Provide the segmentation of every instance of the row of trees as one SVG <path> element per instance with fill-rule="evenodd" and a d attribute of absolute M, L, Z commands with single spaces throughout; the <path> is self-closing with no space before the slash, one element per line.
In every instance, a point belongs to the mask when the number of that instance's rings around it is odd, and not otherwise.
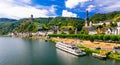
<path fill-rule="evenodd" d="M 78 34 L 67 34 L 69 35 L 63 34 L 51 34 L 48 36 L 52 37 L 56 37 L 69 38 L 78 38 L 84 40 L 96 40 L 109 41 L 109 40 L 114 41 L 120 41 L 120 36 L 118 35 L 92 35 Z"/>

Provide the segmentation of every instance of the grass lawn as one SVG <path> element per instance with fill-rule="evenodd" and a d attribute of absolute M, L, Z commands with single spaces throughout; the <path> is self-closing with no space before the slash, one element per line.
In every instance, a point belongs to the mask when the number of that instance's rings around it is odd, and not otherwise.
<path fill-rule="evenodd" d="M 77 46 L 79 47 L 77 48 L 84 49 L 85 52 L 90 53 L 99 53 L 101 51 L 99 50 L 94 50 L 87 48 L 83 46 Z"/>
<path fill-rule="evenodd" d="M 112 53 L 108 56 L 111 58 L 117 59 L 120 60 L 120 54 L 114 53 Z"/>

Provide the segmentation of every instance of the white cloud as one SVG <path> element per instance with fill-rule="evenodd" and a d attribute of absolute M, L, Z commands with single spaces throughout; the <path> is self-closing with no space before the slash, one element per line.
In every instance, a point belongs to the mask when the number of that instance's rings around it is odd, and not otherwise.
<path fill-rule="evenodd" d="M 111 5 L 109 5 L 105 7 L 100 8 L 100 12 L 109 12 L 116 11 L 120 11 L 120 2 L 116 2 L 118 3 L 114 3 Z"/>
<path fill-rule="evenodd" d="M 87 10 L 96 12 L 99 13 L 97 12 L 101 13 L 105 13 L 115 11 L 120 11 L 120 0 L 103 0 L 105 1 L 101 0 L 67 0 L 65 1 L 65 5 L 67 8 L 74 9 L 72 10 L 78 9 L 80 12 L 83 11 Z M 79 6 L 81 7 L 78 7 Z"/>
<path fill-rule="evenodd" d="M 94 0 L 93 2 L 97 8 L 97 12 L 98 12 L 102 13 L 100 12 L 105 13 L 115 11 L 120 11 L 120 0 L 103 0 L 105 1 L 99 0 Z"/>
<path fill-rule="evenodd" d="M 0 17 L 14 18 L 17 19 L 24 18 L 28 18 L 32 13 L 34 16 L 35 17 L 43 17 L 56 16 L 55 10 L 56 10 L 54 5 L 52 6 L 48 6 L 47 8 L 44 6 L 43 6 L 40 8 L 38 8 L 33 6 L 27 5 L 32 1 L 30 0 L 17 0 L 17 1 L 15 0 L 6 0 L 2 1 L 0 0 Z M 17 2 L 18 1 L 19 1 L 19 3 Z"/>
<path fill-rule="evenodd" d="M 62 16 L 65 17 L 77 17 L 77 14 L 70 12 L 66 11 L 68 10 L 63 10 L 62 12 Z"/>
<path fill-rule="evenodd" d="M 93 1 L 91 0 L 66 0 L 65 3 L 66 7 L 69 8 L 75 8 L 76 6 L 81 4 L 82 5 L 86 2 Z"/>
<path fill-rule="evenodd" d="M 88 10 L 90 12 L 95 9 L 95 6 L 93 5 L 89 5 L 86 10 Z"/>
<path fill-rule="evenodd" d="M 31 0 L 19 0 L 25 3 L 31 3 Z"/>

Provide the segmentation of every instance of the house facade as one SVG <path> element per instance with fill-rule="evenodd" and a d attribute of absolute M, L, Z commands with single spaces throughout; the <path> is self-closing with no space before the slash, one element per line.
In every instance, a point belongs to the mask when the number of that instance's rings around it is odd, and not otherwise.
<path fill-rule="evenodd" d="M 105 34 L 110 35 L 111 34 L 116 35 L 120 35 L 120 27 L 115 27 L 117 28 L 110 28 L 106 29 L 106 30 Z"/>

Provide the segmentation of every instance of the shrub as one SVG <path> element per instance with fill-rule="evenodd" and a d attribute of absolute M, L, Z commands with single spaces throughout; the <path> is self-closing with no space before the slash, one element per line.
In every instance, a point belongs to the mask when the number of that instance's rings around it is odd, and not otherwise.
<path fill-rule="evenodd" d="M 66 38 L 78 38 L 84 40 L 94 40 L 92 41 L 97 40 L 101 40 L 105 41 L 109 40 L 116 41 L 120 41 L 120 36 L 116 35 L 93 35 L 79 34 L 50 34 L 47 36 L 54 37 L 59 37 L 63 38 L 61 37 Z"/>
<path fill-rule="evenodd" d="M 118 36 L 114 35 L 111 35 L 110 38 L 110 40 L 114 41 L 118 41 Z"/>
<path fill-rule="evenodd" d="M 104 35 L 103 38 L 104 41 L 109 40 L 110 40 L 110 35 Z"/>

